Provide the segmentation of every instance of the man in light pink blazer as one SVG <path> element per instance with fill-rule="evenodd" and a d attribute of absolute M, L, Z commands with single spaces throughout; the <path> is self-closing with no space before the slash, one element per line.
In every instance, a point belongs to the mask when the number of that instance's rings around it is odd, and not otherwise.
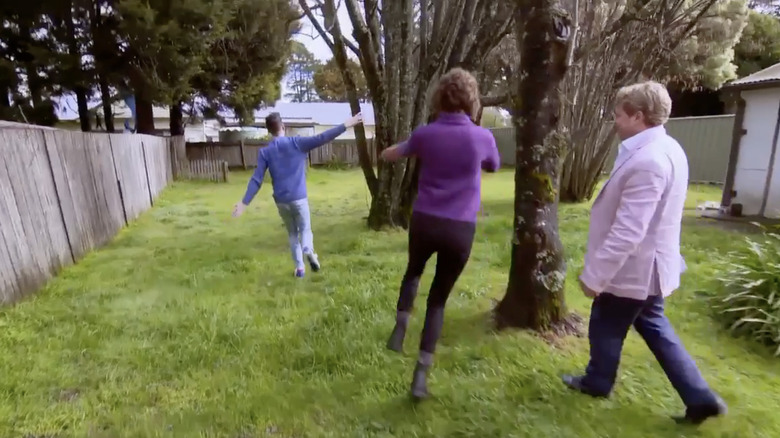
<path fill-rule="evenodd" d="M 698 424 L 710 417 L 726 414 L 726 405 L 710 388 L 674 331 L 664 312 L 664 301 L 680 284 L 680 276 L 686 267 L 680 252 L 681 223 L 688 186 L 688 164 L 686 155 L 678 143 L 666 133 L 664 126 L 671 112 L 671 100 L 664 86 L 654 82 L 644 82 L 621 89 L 617 95 L 615 111 L 615 129 L 622 142 L 609 179 L 598 195 L 592 207 L 585 266 L 579 279 L 582 290 L 589 297 L 594 298 L 589 325 L 590 359 L 584 376 L 564 376 L 563 380 L 571 388 L 596 397 L 606 397 L 611 393 L 616 377 L 624 340 L 632 324 L 644 339 L 687 407 L 685 417 L 676 417 L 677 421 Z"/>

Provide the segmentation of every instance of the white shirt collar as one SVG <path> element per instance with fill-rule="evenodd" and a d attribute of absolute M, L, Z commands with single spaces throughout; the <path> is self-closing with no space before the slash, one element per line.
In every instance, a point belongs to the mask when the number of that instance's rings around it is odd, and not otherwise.
<path fill-rule="evenodd" d="M 625 140 L 621 144 L 621 149 L 625 149 L 626 151 L 630 151 L 639 146 L 645 143 L 649 140 L 657 136 L 667 134 L 664 125 L 659 125 L 645 130 Z"/>

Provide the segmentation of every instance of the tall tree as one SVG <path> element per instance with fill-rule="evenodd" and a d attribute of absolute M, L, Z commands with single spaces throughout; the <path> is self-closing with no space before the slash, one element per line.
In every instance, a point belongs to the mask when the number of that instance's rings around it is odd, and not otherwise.
<path fill-rule="evenodd" d="M 180 111 L 182 101 L 188 98 L 192 90 L 191 81 L 200 72 L 214 42 L 224 34 L 227 21 L 235 9 L 229 0 L 195 0 L 184 2 L 173 0 L 120 0 L 117 4 L 117 12 L 121 18 L 120 29 L 125 41 L 125 53 L 130 61 L 126 67 L 129 84 L 135 97 L 138 133 L 154 133 L 153 104 L 157 103 L 170 105 L 174 111 Z M 175 126 L 171 128 L 172 134 L 180 134 L 184 127 Z"/>
<path fill-rule="evenodd" d="M 320 68 L 320 63 L 308 49 L 301 42 L 292 41 L 292 53 L 287 64 L 287 86 L 290 91 L 286 96 L 294 102 L 312 102 L 317 100 L 317 94 L 315 90 L 315 72 Z"/>
<path fill-rule="evenodd" d="M 343 33 L 335 0 L 298 0 L 301 7 L 315 28 L 331 49 L 346 86 L 348 99 L 353 113 L 360 110 L 355 77 L 349 68 L 347 50 L 355 54 L 363 71 L 374 108 L 375 130 L 374 144 L 380 151 L 405 137 L 428 117 L 427 100 L 431 86 L 442 73 L 457 65 L 478 73 L 491 50 L 510 32 L 513 16 L 507 2 L 487 0 L 403 0 L 381 3 L 377 0 L 346 0 L 344 4 L 352 26 L 354 41 Z M 357 127 L 356 134 L 361 166 L 372 198 L 368 218 L 368 225 L 375 230 L 388 226 L 407 226 L 414 195 L 414 159 L 403 163 L 378 163 L 375 171 L 368 152 L 364 129 Z"/>
<path fill-rule="evenodd" d="M 112 5 L 114 0 L 91 0 L 87 10 L 89 18 L 89 32 L 91 39 L 90 52 L 94 61 L 96 78 L 101 97 L 103 120 L 107 132 L 114 132 L 115 130 L 112 108 L 113 101 L 111 87 L 121 82 L 124 60 L 120 51 L 118 38 L 119 22 Z"/>
<path fill-rule="evenodd" d="M 327 102 L 348 102 L 348 91 L 342 74 L 334 57 L 331 59 L 317 69 L 313 77 L 315 90 L 320 99 Z M 370 95 L 364 74 L 359 64 L 351 59 L 347 61 L 347 67 L 355 83 L 355 90 L 358 100 L 362 102 L 370 101 Z"/>
<path fill-rule="evenodd" d="M 7 98 L 9 105 L 5 112 L 10 117 L 22 122 L 51 126 L 57 122 L 55 103 L 52 98 L 61 91 L 59 86 L 54 79 L 56 75 L 56 41 L 48 32 L 48 15 L 55 7 L 51 0 L 37 2 L 3 2 L 0 8 L 0 17 L 3 17 L 3 25 L 0 29 L 0 54 L 6 67 L 2 78 L 6 83 L 2 85 L 10 91 L 11 98 Z"/>
<path fill-rule="evenodd" d="M 570 17 L 557 0 L 515 0 L 515 35 L 521 54 L 520 73 L 515 83 L 514 113 L 513 118 L 516 131 L 516 158 L 514 219 L 509 278 L 506 294 L 495 310 L 498 327 L 508 326 L 535 329 L 546 329 L 564 320 L 566 313 L 564 294 L 566 267 L 558 227 L 558 192 L 561 160 L 566 152 L 568 141 L 566 131 L 559 127 L 563 96 L 561 85 L 568 67 L 567 59 L 572 31 Z"/>
<path fill-rule="evenodd" d="M 218 109 L 230 109 L 242 125 L 251 124 L 254 120 L 254 110 L 263 104 L 271 104 L 281 97 L 280 84 L 285 72 L 287 60 L 291 53 L 292 36 L 300 30 L 299 13 L 289 0 L 231 0 L 237 2 L 237 9 L 228 22 L 228 31 L 210 46 L 210 54 L 200 74 L 196 76 L 193 83 L 197 93 L 206 101 L 200 108 L 216 115 Z"/>
<path fill-rule="evenodd" d="M 92 130 L 92 119 L 88 105 L 88 100 L 91 94 L 91 87 L 93 83 L 93 72 L 84 61 L 89 41 L 89 35 L 82 31 L 88 27 L 87 0 L 65 0 L 58 3 L 56 7 L 47 14 L 52 25 L 48 30 L 49 35 L 58 40 L 63 48 L 56 63 L 56 69 L 58 73 L 56 80 L 66 91 L 73 92 L 76 96 L 78 114 L 82 131 L 87 132 Z"/>
<path fill-rule="evenodd" d="M 664 82 L 674 81 L 687 87 L 701 85 L 716 88 L 737 74 L 733 63 L 734 47 L 747 19 L 745 0 L 692 0 L 660 1 L 628 0 L 624 2 L 570 0 L 567 6 L 574 19 L 574 45 L 570 55 L 571 68 L 564 81 L 565 107 L 562 113 L 563 124 L 571 130 L 572 144 L 563 165 L 560 197 L 564 201 L 576 202 L 591 198 L 614 145 L 613 135 L 603 116 L 609 113 L 612 97 L 619 87 L 648 76 Z"/>
<path fill-rule="evenodd" d="M 735 60 L 738 76 L 743 77 L 751 74 L 780 62 L 780 17 L 754 11 L 750 11 L 748 23 L 743 32 L 738 43 L 735 47 Z"/>

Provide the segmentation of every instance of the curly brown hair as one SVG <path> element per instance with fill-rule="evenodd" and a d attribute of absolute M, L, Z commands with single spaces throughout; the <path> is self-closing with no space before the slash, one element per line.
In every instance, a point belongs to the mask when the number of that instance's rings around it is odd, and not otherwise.
<path fill-rule="evenodd" d="M 458 112 L 462 111 L 466 114 L 473 120 L 479 111 L 480 97 L 479 87 L 476 79 L 471 73 L 461 68 L 453 68 L 441 77 L 432 98 L 431 106 L 433 107 L 434 113 L 442 112 Z"/>

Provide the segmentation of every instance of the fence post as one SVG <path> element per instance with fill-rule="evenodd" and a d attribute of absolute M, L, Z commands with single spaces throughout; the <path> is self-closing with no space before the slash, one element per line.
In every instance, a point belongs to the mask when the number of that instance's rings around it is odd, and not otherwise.
<path fill-rule="evenodd" d="M 222 181 L 224 182 L 228 182 L 228 175 L 229 171 L 228 166 L 228 162 L 226 161 L 222 161 L 221 163 L 222 177 Z"/>
<path fill-rule="evenodd" d="M 241 138 L 240 143 L 241 163 L 244 170 L 248 169 L 246 160 L 245 147 L 245 143 L 243 138 Z"/>

